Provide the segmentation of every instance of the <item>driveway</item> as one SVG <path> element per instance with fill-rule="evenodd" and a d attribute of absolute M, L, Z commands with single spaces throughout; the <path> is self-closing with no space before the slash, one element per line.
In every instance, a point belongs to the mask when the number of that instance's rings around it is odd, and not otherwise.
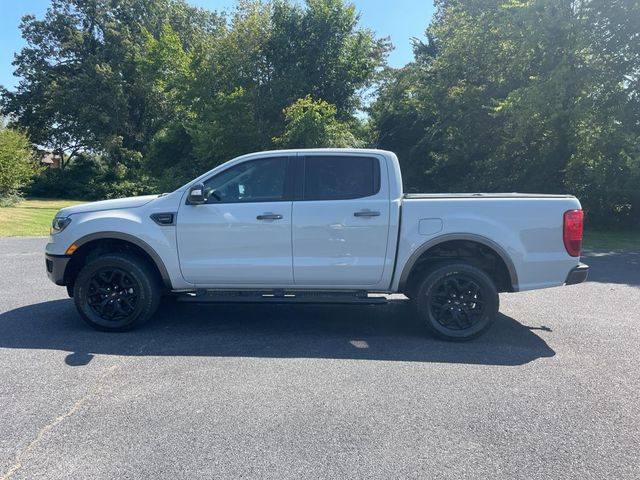
<path fill-rule="evenodd" d="M 124 334 L 95 333 L 81 321 L 64 289 L 49 283 L 44 272 L 43 238 L 0 238 L 0 479 L 123 478 L 407 478 L 640 479 L 640 253 L 592 253 L 583 260 L 593 267 L 587 284 L 526 293 L 501 295 L 501 317 L 487 334 L 472 343 L 452 344 L 432 339 L 411 319 L 409 304 L 398 298 L 383 306 L 249 305 L 163 305 L 158 317 L 140 330 Z"/>

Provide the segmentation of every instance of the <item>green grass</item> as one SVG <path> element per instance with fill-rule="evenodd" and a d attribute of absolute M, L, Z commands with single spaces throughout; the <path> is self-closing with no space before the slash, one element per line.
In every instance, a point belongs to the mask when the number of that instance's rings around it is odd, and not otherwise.
<path fill-rule="evenodd" d="M 79 204 L 85 202 L 70 200 L 46 199 L 30 199 L 21 202 L 13 207 L 0 207 L 0 237 L 15 236 L 44 236 L 48 235 L 51 222 L 56 212 L 63 207 Z"/>
<path fill-rule="evenodd" d="M 614 230 L 608 231 L 586 230 L 584 237 L 584 248 L 589 249 L 618 250 L 627 250 L 640 252 L 640 231 L 622 231 Z"/>

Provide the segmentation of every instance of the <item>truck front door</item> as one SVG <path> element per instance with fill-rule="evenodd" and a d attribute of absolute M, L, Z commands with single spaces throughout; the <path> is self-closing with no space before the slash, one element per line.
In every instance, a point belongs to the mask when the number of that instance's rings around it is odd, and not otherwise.
<path fill-rule="evenodd" d="M 204 286 L 261 285 L 269 286 L 293 284 L 291 237 L 292 201 L 292 172 L 289 158 L 284 156 L 250 160 L 230 167 L 204 182 L 206 203 L 197 205 L 181 204 L 177 218 L 177 240 L 180 266 L 184 279 L 191 283 Z"/>

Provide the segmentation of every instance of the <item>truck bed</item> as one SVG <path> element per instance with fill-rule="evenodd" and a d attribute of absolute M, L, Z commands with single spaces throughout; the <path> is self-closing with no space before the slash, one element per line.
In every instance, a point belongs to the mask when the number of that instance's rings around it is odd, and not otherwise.
<path fill-rule="evenodd" d="M 410 263 L 410 257 L 418 250 L 443 240 L 463 239 L 480 241 L 484 240 L 502 251 L 504 256 L 511 259 L 517 278 L 517 290 L 528 290 L 562 285 L 571 269 L 575 267 L 578 260 L 567 253 L 563 240 L 563 217 L 566 211 L 580 208 L 579 202 L 572 195 L 557 195 L 510 193 L 466 193 L 462 194 L 406 194 L 402 202 L 398 265 Z"/>

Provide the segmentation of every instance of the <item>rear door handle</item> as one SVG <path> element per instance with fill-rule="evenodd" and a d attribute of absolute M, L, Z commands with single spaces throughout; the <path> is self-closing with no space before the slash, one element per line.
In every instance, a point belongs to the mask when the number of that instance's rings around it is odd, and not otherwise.
<path fill-rule="evenodd" d="M 374 211 L 364 210 L 363 211 L 355 212 L 354 215 L 356 217 L 376 217 L 381 215 L 382 214 L 378 211 Z"/>
<path fill-rule="evenodd" d="M 279 214 L 276 214 L 266 213 L 264 214 L 256 216 L 257 220 L 279 220 L 283 218 L 283 215 Z"/>

